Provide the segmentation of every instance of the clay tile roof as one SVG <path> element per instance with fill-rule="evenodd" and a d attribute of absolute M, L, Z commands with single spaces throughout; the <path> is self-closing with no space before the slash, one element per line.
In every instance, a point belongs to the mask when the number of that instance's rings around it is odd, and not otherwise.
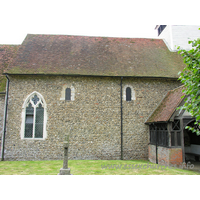
<path fill-rule="evenodd" d="M 12 61 L 15 56 L 17 51 L 19 47 L 19 45 L 0 45 L 0 92 L 4 92 L 5 91 L 6 79 L 2 74 L 2 73 L 8 66 Z"/>
<path fill-rule="evenodd" d="M 162 77 L 177 78 L 178 71 L 182 71 L 185 66 L 180 55 L 175 52 L 170 52 L 163 41 L 159 39 L 124 38 L 114 38 L 96 37 L 78 36 L 56 35 L 29 35 L 25 39 L 19 50 L 16 58 L 10 66 L 4 72 L 9 74 L 54 74 L 77 75 L 117 76 L 155 77 Z"/>
<path fill-rule="evenodd" d="M 147 120 L 146 123 L 159 122 L 167 122 L 176 110 L 176 109 L 180 104 L 183 100 L 184 93 L 182 91 L 184 88 L 184 86 L 182 86 L 170 91 L 169 91 L 161 102 L 158 106 L 150 116 Z"/>

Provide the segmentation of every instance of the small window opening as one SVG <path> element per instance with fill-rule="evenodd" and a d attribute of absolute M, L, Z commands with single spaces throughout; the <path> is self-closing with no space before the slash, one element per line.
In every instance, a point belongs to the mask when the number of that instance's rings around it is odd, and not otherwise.
<path fill-rule="evenodd" d="M 128 87 L 126 89 L 126 101 L 131 101 L 131 89 L 132 88 Z"/>
<path fill-rule="evenodd" d="M 65 100 L 71 100 L 71 90 L 72 89 L 68 88 L 66 90 L 65 96 Z"/>

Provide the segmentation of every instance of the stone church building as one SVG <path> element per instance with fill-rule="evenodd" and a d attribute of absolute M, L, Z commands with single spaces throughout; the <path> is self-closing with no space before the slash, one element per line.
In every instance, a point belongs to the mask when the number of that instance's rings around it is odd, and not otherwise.
<path fill-rule="evenodd" d="M 63 158 L 63 140 L 66 133 L 70 134 L 69 159 L 149 159 L 153 162 L 158 162 L 158 143 L 155 144 L 152 131 L 158 122 L 164 123 L 160 117 L 153 114 L 157 109 L 162 114 L 163 108 L 158 108 L 162 100 L 172 91 L 180 91 L 181 84 L 178 80 L 178 72 L 183 70 L 185 66 L 181 56 L 171 50 L 166 39 L 118 38 L 54 35 L 36 35 L 28 34 L 22 44 L 18 46 L 9 46 L 10 50 L 5 46 L 0 46 L 0 58 L 4 71 L 2 79 L 1 105 L 1 160 L 46 160 Z M 182 144 L 171 145 L 171 134 L 167 134 L 159 145 L 167 149 L 174 149 L 182 152 Z M 166 125 L 171 118 L 171 124 L 176 118 L 172 117 L 175 111 L 176 103 L 166 119 Z M 159 34 L 170 29 L 161 25 L 157 27 Z M 182 162 L 185 158 L 181 157 L 178 162 Z M 5 87 L 5 79 L 7 79 L 7 84 Z M 164 160 L 169 163 L 171 159 Z M 12 56 L 8 57 L 9 51 Z M 180 104 L 180 99 L 176 99 Z"/>

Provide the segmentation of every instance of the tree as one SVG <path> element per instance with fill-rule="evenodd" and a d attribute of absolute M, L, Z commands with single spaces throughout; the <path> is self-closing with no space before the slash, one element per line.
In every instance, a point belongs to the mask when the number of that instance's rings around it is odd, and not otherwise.
<path fill-rule="evenodd" d="M 200 124 L 200 38 L 196 39 L 198 40 L 190 41 L 187 43 L 192 44 L 192 49 L 188 51 L 184 50 L 180 50 L 180 46 L 178 49 L 179 49 L 178 53 L 183 57 L 183 60 L 186 65 L 186 66 L 183 71 L 184 72 L 179 73 L 180 75 L 179 80 L 185 85 L 185 89 L 183 91 L 187 97 L 185 102 L 183 106 L 179 108 L 186 110 L 196 119 L 195 126 L 196 124 L 196 128 L 187 126 L 186 128 L 192 131 L 192 132 L 196 132 L 197 135 L 200 135 L 200 128 L 199 130 Z"/>

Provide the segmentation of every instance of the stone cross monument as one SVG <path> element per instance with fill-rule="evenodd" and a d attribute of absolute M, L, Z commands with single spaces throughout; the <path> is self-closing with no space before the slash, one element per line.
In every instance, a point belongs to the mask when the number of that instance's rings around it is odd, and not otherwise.
<path fill-rule="evenodd" d="M 70 175 L 70 168 L 68 168 L 68 155 L 69 141 L 69 134 L 66 134 L 65 137 L 64 144 L 63 142 L 64 152 L 63 166 L 64 167 L 60 169 L 60 171 L 59 175 Z"/>

